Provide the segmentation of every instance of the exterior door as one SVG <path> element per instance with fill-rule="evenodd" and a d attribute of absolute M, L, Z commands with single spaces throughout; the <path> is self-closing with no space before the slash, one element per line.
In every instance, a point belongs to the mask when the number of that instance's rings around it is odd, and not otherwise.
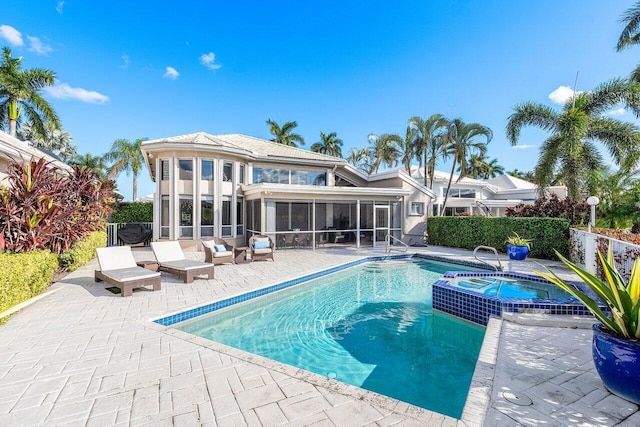
<path fill-rule="evenodd" d="M 386 241 L 386 237 L 389 232 L 389 206 L 375 206 L 374 217 L 374 246 L 384 245 Z"/>

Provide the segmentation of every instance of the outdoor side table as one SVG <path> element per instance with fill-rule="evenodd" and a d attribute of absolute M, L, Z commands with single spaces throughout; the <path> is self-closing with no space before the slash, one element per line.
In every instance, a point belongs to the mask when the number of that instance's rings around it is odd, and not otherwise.
<path fill-rule="evenodd" d="M 136 261 L 137 265 L 146 269 L 157 272 L 159 267 L 157 261 L 144 260 L 142 261 Z"/>
<path fill-rule="evenodd" d="M 246 253 L 248 248 L 246 247 L 234 247 L 234 262 L 237 264 L 246 263 Z"/>

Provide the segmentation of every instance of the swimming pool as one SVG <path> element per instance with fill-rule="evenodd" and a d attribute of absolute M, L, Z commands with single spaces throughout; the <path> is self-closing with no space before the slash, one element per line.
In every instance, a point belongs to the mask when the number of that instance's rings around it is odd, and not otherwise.
<path fill-rule="evenodd" d="M 483 328 L 432 309 L 432 285 L 446 270 L 463 270 L 460 266 L 429 261 L 385 261 L 365 264 L 298 286 L 176 325 L 177 329 L 354 385 L 457 418 L 461 415 L 484 335 Z"/>
<path fill-rule="evenodd" d="M 571 295 L 552 283 L 535 281 L 520 278 L 487 276 L 481 276 L 479 277 L 460 277 L 450 283 L 453 285 L 463 289 L 472 290 L 476 292 L 491 296 L 507 298 L 540 299 L 569 300 L 573 298 Z"/>

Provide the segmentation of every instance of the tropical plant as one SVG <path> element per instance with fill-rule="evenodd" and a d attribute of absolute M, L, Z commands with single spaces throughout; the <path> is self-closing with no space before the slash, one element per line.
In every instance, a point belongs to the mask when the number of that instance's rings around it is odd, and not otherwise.
<path fill-rule="evenodd" d="M 533 203 L 521 203 L 512 208 L 506 208 L 505 213 L 505 217 L 522 217 L 529 218 L 533 217 L 544 218 L 562 218 L 570 220 L 572 225 L 578 225 L 588 223 L 590 212 L 589 206 L 584 201 L 580 202 L 575 202 L 569 197 L 560 200 L 556 193 L 551 195 L 537 198 Z"/>
<path fill-rule="evenodd" d="M 504 174 L 504 168 L 498 164 L 498 160 L 496 159 L 489 160 L 485 155 L 479 154 L 472 154 L 469 158 L 467 164 L 467 169 L 465 175 L 471 178 L 478 179 L 490 179 L 500 175 Z M 460 172 L 460 166 L 457 171 Z"/>
<path fill-rule="evenodd" d="M 505 243 L 515 246 L 525 246 L 530 249 L 532 244 L 532 239 L 528 239 L 521 237 L 518 233 L 514 231 L 512 236 L 510 236 L 506 239 Z"/>
<path fill-rule="evenodd" d="M 533 171 L 528 171 L 524 172 L 517 170 L 519 169 L 514 169 L 514 170 L 506 172 L 508 175 L 531 182 L 533 183 L 535 180 L 535 176 Z"/>
<path fill-rule="evenodd" d="M 269 118 L 266 122 L 270 128 L 270 132 L 273 137 L 270 141 L 293 147 L 298 147 L 297 143 L 304 145 L 305 143 L 304 138 L 300 135 L 292 131 L 297 127 L 297 121 L 287 122 L 280 126 L 274 121 Z"/>
<path fill-rule="evenodd" d="M 640 43 L 640 2 L 636 2 L 633 6 L 626 10 L 620 21 L 621 23 L 626 24 L 618 40 L 616 47 L 617 51 L 620 51 L 624 49 Z M 632 72 L 630 77 L 631 81 L 640 82 L 640 64 Z"/>
<path fill-rule="evenodd" d="M 8 126 L 10 136 L 16 136 L 20 120 L 23 114 L 26 119 L 31 122 L 34 129 L 39 135 L 45 135 L 48 129 L 58 129 L 60 125 L 59 119 L 50 103 L 41 95 L 40 90 L 55 83 L 55 73 L 49 70 L 38 68 L 24 70 L 20 69 L 22 57 L 12 58 L 11 49 L 4 47 L 2 53 L 2 59 L 0 63 L 0 127 Z"/>
<path fill-rule="evenodd" d="M 69 160 L 69 165 L 75 165 L 83 169 L 87 169 L 93 172 L 98 179 L 102 181 L 106 181 L 107 179 L 109 166 L 107 165 L 103 156 L 94 156 L 89 153 L 85 153 L 87 154 L 81 155 L 77 154 Z"/>
<path fill-rule="evenodd" d="M 144 167 L 145 163 L 141 148 L 141 144 L 148 138 L 139 138 L 132 142 L 126 139 L 118 139 L 114 141 L 109 152 L 104 155 L 105 160 L 114 162 L 109 171 L 109 178 L 114 178 L 124 170 L 127 174 L 132 173 L 133 177 L 132 184 L 132 201 L 137 200 L 137 177 Z"/>
<path fill-rule="evenodd" d="M 536 271 L 536 274 L 553 283 L 582 302 L 597 319 L 609 330 L 627 339 L 640 339 L 640 324 L 639 320 L 640 300 L 640 258 L 635 261 L 628 284 L 614 266 L 613 251 L 609 249 L 606 260 L 599 251 L 598 256 L 604 271 L 605 281 L 601 280 L 556 252 L 559 259 L 583 280 L 588 287 L 596 294 L 598 298 L 610 311 L 610 315 L 606 314 L 599 306 L 599 302 L 571 285 L 547 268 L 545 272 Z"/>
<path fill-rule="evenodd" d="M 90 232 L 99 230 L 105 227 L 107 218 L 111 211 L 113 200 L 113 186 L 97 181 L 89 171 L 75 167 L 68 171 L 59 171 L 43 159 L 23 163 L 13 162 L 7 169 L 8 187 L 3 186 L 0 195 L 0 251 L 22 252 L 43 249 L 48 249 L 55 253 L 59 254 L 69 249 L 74 243 L 87 236 Z"/>
<path fill-rule="evenodd" d="M 633 169 L 637 164 L 640 157 L 640 127 L 604 115 L 618 104 L 625 103 L 637 111 L 639 86 L 622 79 L 614 79 L 599 86 L 592 92 L 575 94 L 573 98 L 564 104 L 562 111 L 558 113 L 551 108 L 541 104 L 528 102 L 515 106 L 515 112 L 509 117 L 506 129 L 507 137 L 512 145 L 517 145 L 521 129 L 528 125 L 539 127 L 551 134 L 543 143 L 540 149 L 540 156 L 535 169 L 535 181 L 541 192 L 550 185 L 557 173 L 567 188 L 571 198 L 577 200 L 581 198 L 586 188 L 588 172 L 603 166 L 603 158 L 593 141 L 600 141 L 614 161 L 625 170 Z"/>
<path fill-rule="evenodd" d="M 406 172 L 410 175 L 411 173 L 411 163 L 414 157 L 417 157 L 420 153 L 420 148 L 417 144 L 418 130 L 409 123 L 406 128 L 405 136 L 403 140 L 401 140 L 399 146 L 402 158 L 401 161 Z"/>
<path fill-rule="evenodd" d="M 441 114 L 434 114 L 425 119 L 416 116 L 410 119 L 410 124 L 417 130 L 416 143 L 416 154 L 422 164 L 424 164 L 424 184 L 426 187 L 428 179 L 428 188 L 432 189 L 436 164 L 438 158 L 445 156 L 446 150 L 446 141 L 442 136 L 448 122 Z"/>
<path fill-rule="evenodd" d="M 457 118 L 449 122 L 446 133 L 442 138 L 446 138 L 446 154 L 453 159 L 452 165 L 445 196 L 441 209 L 442 216 L 444 214 L 446 205 L 449 195 L 456 166 L 459 165 L 461 171 L 458 177 L 457 182 L 464 178 L 467 167 L 469 156 L 476 153 L 483 155 L 486 151 L 486 145 L 491 141 L 493 134 L 490 128 L 476 123 L 467 123 Z M 477 137 L 484 137 L 487 142 L 477 141 Z"/>
<path fill-rule="evenodd" d="M 30 141 L 34 147 L 48 151 L 58 156 L 64 161 L 68 161 L 77 155 L 76 147 L 72 144 L 73 138 L 68 132 L 63 129 L 54 129 L 46 128 L 44 135 L 39 134 L 31 121 L 26 121 L 21 127 L 17 134 L 18 138 Z"/>
<path fill-rule="evenodd" d="M 326 134 L 321 131 L 320 134 L 320 141 L 315 143 L 311 147 L 311 151 L 332 156 L 337 157 L 342 157 L 342 152 L 341 148 L 343 144 L 343 141 L 337 137 L 337 133 L 333 132 Z"/>
<path fill-rule="evenodd" d="M 359 149 L 352 147 L 349 156 L 346 158 L 347 162 L 368 174 L 373 173 L 374 169 L 375 159 L 371 147 L 366 147 Z"/>
<path fill-rule="evenodd" d="M 386 133 L 379 136 L 372 134 L 370 134 L 368 138 L 372 146 L 372 151 L 375 158 L 373 168 L 373 172 L 378 172 L 380 166 L 384 164 L 389 168 L 395 167 L 396 166 L 401 155 L 400 146 L 402 143 L 402 139 L 399 135 Z"/>

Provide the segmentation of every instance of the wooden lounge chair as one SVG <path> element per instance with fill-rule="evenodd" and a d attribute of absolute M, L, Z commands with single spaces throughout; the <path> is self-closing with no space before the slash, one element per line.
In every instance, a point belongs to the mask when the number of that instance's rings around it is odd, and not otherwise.
<path fill-rule="evenodd" d="M 122 297 L 131 296 L 134 288 L 138 288 L 146 286 L 152 286 L 154 291 L 161 290 L 161 277 L 160 273 L 148 270 L 137 265 L 129 246 L 119 246 L 115 247 L 96 248 L 96 253 L 98 261 L 101 270 L 95 270 L 95 282 L 104 281 L 120 289 Z"/>
<path fill-rule="evenodd" d="M 249 246 L 251 253 L 251 261 L 265 260 L 270 259 L 274 261 L 274 254 L 275 247 L 274 243 L 270 237 L 263 235 L 257 234 L 252 236 L 249 240 Z"/>
<path fill-rule="evenodd" d="M 202 243 L 205 251 L 205 262 L 217 265 L 225 263 L 234 263 L 234 247 L 222 239 L 217 237 L 213 237 L 211 238 L 203 239 Z M 220 249 L 224 246 L 224 250 L 216 250 L 216 246 Z"/>
<path fill-rule="evenodd" d="M 208 279 L 214 279 L 214 268 L 213 264 L 192 260 L 187 260 L 178 241 L 162 241 L 158 242 L 151 242 L 151 247 L 158 262 L 160 270 L 179 276 L 186 283 L 191 283 L 196 276 L 207 274 Z"/>

